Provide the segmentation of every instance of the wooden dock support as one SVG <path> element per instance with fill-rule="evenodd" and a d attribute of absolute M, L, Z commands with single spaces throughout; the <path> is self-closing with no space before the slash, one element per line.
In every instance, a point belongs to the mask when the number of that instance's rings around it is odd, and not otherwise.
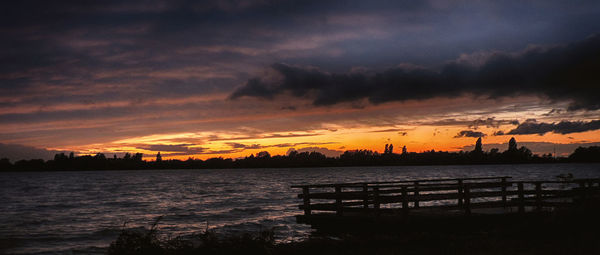
<path fill-rule="evenodd" d="M 470 187 L 467 183 L 464 188 L 464 206 L 465 214 L 467 215 L 471 215 L 471 194 Z"/>
<path fill-rule="evenodd" d="M 377 215 L 379 215 L 380 211 L 379 212 L 380 206 L 379 188 L 380 187 L 373 187 L 374 203 L 374 209 Z"/>
<path fill-rule="evenodd" d="M 536 211 L 541 212 L 542 210 L 542 187 L 541 182 L 537 182 L 535 183 L 536 199 Z"/>
<path fill-rule="evenodd" d="M 415 199 L 414 204 L 414 208 L 419 208 L 419 183 L 420 182 L 416 181 L 414 183 L 414 195 Z"/>
<path fill-rule="evenodd" d="M 304 214 L 307 215 L 311 215 L 310 197 L 309 191 L 309 187 L 303 187 L 303 196 Z"/>
<path fill-rule="evenodd" d="M 343 216 L 342 195 L 341 192 L 341 186 L 337 185 L 335 186 L 336 204 L 336 215 L 339 216 Z"/>
<path fill-rule="evenodd" d="M 402 200 L 402 207 L 403 215 L 408 215 L 409 209 L 408 201 L 408 197 L 407 186 L 406 188 L 405 186 L 401 188 Z"/>
<path fill-rule="evenodd" d="M 580 201 L 585 203 L 585 202 L 587 199 L 587 195 L 585 191 L 586 187 L 586 185 L 585 181 L 580 181 L 579 184 L 579 189 L 578 194 L 579 192 L 579 197 Z"/>
<path fill-rule="evenodd" d="M 525 208 L 524 207 L 525 203 L 524 194 L 524 186 L 522 182 L 519 182 L 518 185 L 518 212 L 522 214 L 523 213 L 525 212 Z"/>
<path fill-rule="evenodd" d="M 363 184 L 363 210 L 364 208 L 366 213 L 368 210 L 369 202 L 368 185 L 369 184 Z"/>
<path fill-rule="evenodd" d="M 458 206 L 462 206 L 463 204 L 463 181 L 462 179 L 458 179 Z"/>
<path fill-rule="evenodd" d="M 502 185 L 501 189 L 501 193 L 502 199 L 503 207 L 506 208 L 507 202 L 507 182 L 506 177 L 502 177 L 501 180 Z"/>
<path fill-rule="evenodd" d="M 394 217 L 406 217 L 410 214 L 410 218 L 418 218 L 424 215 L 440 215 L 446 213 L 454 215 L 458 207 L 464 215 L 480 215 L 492 213 L 513 213 L 505 208 L 518 208 L 518 213 L 540 212 L 545 209 L 586 206 L 600 204 L 600 178 L 588 179 L 537 181 L 509 181 L 509 177 L 499 177 L 483 177 L 452 179 L 430 179 L 384 182 L 323 184 L 291 186 L 295 188 L 302 188 L 302 193 L 297 196 L 303 200 L 300 209 L 304 210 L 303 221 L 330 219 L 336 221 L 348 219 L 365 219 L 374 217 L 378 220 L 389 220 Z M 453 201 L 458 201 L 458 206 Z M 569 186 L 569 190 L 564 189 Z"/>

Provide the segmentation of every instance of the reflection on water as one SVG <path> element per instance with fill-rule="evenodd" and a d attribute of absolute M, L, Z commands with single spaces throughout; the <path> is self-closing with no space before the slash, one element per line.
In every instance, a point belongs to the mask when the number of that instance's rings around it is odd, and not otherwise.
<path fill-rule="evenodd" d="M 571 173 L 577 178 L 600 177 L 600 164 L 547 164 L 539 165 L 438 166 L 369 167 L 335 168 L 189 170 L 109 171 L 17 173 L 0 173 L 0 252 L 25 254 L 74 252 L 93 253 L 103 253 L 108 244 L 116 238 L 124 224 L 129 228 L 148 227 L 155 217 L 163 216 L 160 226 L 161 232 L 177 235 L 202 231 L 208 227 L 219 232 L 232 233 L 273 228 L 278 239 L 282 241 L 301 239 L 309 233 L 309 227 L 296 224 L 294 215 L 301 213 L 297 208 L 296 190 L 289 188 L 293 184 L 371 181 L 384 181 L 425 178 L 447 178 L 507 175 L 526 180 L 551 179 L 560 174 Z"/>

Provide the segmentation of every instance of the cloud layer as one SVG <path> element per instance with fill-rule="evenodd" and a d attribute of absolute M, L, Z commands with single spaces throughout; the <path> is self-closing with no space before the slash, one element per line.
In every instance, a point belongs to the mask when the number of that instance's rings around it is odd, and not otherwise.
<path fill-rule="evenodd" d="M 468 130 L 462 130 L 455 136 L 454 137 L 454 138 L 469 137 L 476 138 L 485 137 L 486 135 L 485 133 L 476 131 Z"/>
<path fill-rule="evenodd" d="M 566 134 L 582 132 L 591 131 L 600 129 L 600 120 L 595 120 L 587 122 L 585 121 L 563 121 L 556 123 L 548 123 L 538 122 L 534 120 L 529 120 L 519 125 L 514 129 L 510 130 L 507 134 L 510 135 L 516 135 L 537 134 L 542 135 L 546 133 L 551 132 L 559 134 Z"/>
<path fill-rule="evenodd" d="M 457 61 L 444 65 L 439 72 L 432 69 L 416 67 L 409 68 L 403 67 L 392 68 L 382 72 L 372 73 L 362 72 L 340 73 L 329 73 L 316 68 L 307 68 L 278 63 L 271 66 L 273 75 L 252 78 L 230 95 L 231 100 L 245 96 L 272 99 L 276 96 L 287 94 L 297 97 L 312 98 L 314 106 L 331 105 L 365 99 L 374 104 L 393 101 L 419 100 L 440 97 L 455 97 L 470 95 L 498 98 L 522 95 L 535 95 L 554 100 L 569 101 L 571 110 L 585 109 L 590 110 L 600 109 L 600 66 L 597 62 L 600 57 L 600 35 L 595 35 L 582 41 L 563 46 L 547 47 L 532 47 L 520 53 L 511 54 L 505 53 L 495 53 L 487 56 L 481 65 Z"/>

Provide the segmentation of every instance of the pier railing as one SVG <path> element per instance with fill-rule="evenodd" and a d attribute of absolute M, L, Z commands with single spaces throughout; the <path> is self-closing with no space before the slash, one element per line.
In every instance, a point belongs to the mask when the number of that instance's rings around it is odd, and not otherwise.
<path fill-rule="evenodd" d="M 441 211 L 462 213 L 469 215 L 476 209 L 499 209 L 503 212 L 518 212 L 550 210 L 560 207 L 564 207 L 583 202 L 593 198 L 598 198 L 600 194 L 600 178 L 592 179 L 579 179 L 559 181 L 513 181 L 510 176 L 492 177 L 461 178 L 449 179 L 428 179 L 382 182 L 366 182 L 304 185 L 296 185 L 291 187 L 302 189 L 302 193 L 297 196 L 303 201 L 299 208 L 303 210 L 305 217 L 315 213 L 334 213 L 341 217 L 347 214 L 358 215 L 374 215 L 389 214 L 406 216 L 416 211 Z"/>

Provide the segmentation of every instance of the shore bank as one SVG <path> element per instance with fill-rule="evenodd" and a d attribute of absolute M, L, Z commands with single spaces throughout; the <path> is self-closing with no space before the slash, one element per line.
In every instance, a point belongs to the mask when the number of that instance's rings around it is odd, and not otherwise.
<path fill-rule="evenodd" d="M 600 226 L 600 220 L 596 217 L 598 210 L 555 213 L 542 217 L 518 220 L 490 222 L 483 224 L 479 222 L 460 228 L 449 228 L 447 224 L 420 230 L 399 228 L 395 231 L 379 232 L 377 228 L 355 233 L 315 233 L 309 238 L 303 241 L 287 243 L 275 243 L 271 230 L 236 236 L 220 236 L 209 231 L 188 237 L 162 238 L 156 226 L 144 232 L 124 231 L 110 246 L 108 254 L 596 254 L 600 253 L 600 242 L 598 242 L 598 230 Z"/>

